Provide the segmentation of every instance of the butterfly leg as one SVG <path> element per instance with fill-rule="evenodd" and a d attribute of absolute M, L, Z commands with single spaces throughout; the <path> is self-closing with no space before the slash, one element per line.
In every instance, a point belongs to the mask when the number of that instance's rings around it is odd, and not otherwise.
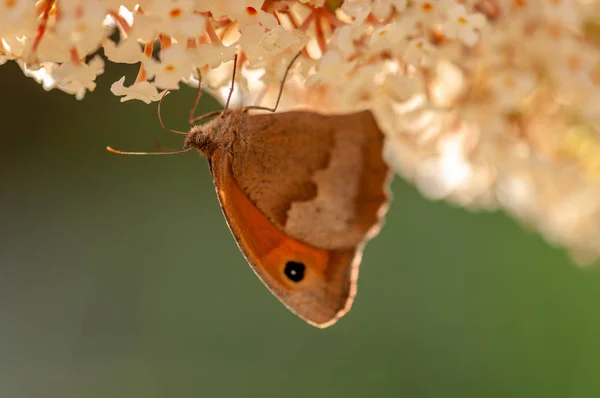
<path fill-rule="evenodd" d="M 201 72 L 199 68 L 196 68 L 198 76 L 198 89 L 196 94 L 195 99 L 189 113 L 189 117 L 188 121 L 190 125 L 194 124 L 196 121 L 194 117 L 200 98 L 202 94 L 201 85 L 202 80 L 201 76 Z"/>
<path fill-rule="evenodd" d="M 236 54 L 233 61 L 234 65 L 233 69 L 232 80 L 230 90 L 225 107 L 223 111 L 216 111 L 212 112 L 196 117 L 194 117 L 202 92 L 201 89 L 201 72 L 199 68 L 197 68 L 198 78 L 199 82 L 198 85 L 198 89 L 191 111 L 190 109 L 189 119 L 188 121 L 190 125 L 194 124 L 206 118 L 221 114 L 222 118 L 227 113 L 229 104 L 233 91 L 234 87 L 238 56 Z"/>
<path fill-rule="evenodd" d="M 289 72 L 292 66 L 302 53 L 301 51 L 294 56 L 289 64 L 286 69 L 282 80 L 280 86 L 278 94 L 275 105 L 272 108 L 260 106 L 249 106 L 245 108 L 246 111 L 252 109 L 269 111 L 274 113 L 277 109 L 283 92 L 284 85 L 286 81 Z"/>
<path fill-rule="evenodd" d="M 237 63 L 238 57 L 237 52 L 234 57 L 233 64 L 232 79 L 229 93 L 226 102 L 224 109 L 223 115 L 227 112 L 234 89 L 236 72 L 237 68 Z"/>
<path fill-rule="evenodd" d="M 201 72 L 199 68 L 197 68 L 198 78 L 198 88 L 196 96 L 189 114 L 189 118 L 188 121 L 190 125 L 196 124 L 198 122 L 209 117 L 215 116 L 221 114 L 221 111 L 217 111 L 211 112 L 201 115 L 197 117 L 194 117 L 200 98 L 202 94 L 201 85 Z"/>

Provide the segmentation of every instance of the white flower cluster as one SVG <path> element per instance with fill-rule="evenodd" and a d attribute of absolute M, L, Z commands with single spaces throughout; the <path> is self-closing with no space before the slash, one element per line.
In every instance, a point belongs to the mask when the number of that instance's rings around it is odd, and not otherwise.
<path fill-rule="evenodd" d="M 26 73 L 50 89 L 55 87 L 82 98 L 87 91 L 95 90 L 95 78 L 104 72 L 104 60 L 96 53 L 101 47 L 110 62 L 139 64 L 139 72 L 133 82 L 125 85 L 125 76 L 110 87 L 123 100 L 138 99 L 148 103 L 159 99 L 163 90 L 176 90 L 181 82 L 197 84 L 197 70 L 201 71 L 203 84 L 221 99 L 227 94 L 234 55 L 238 53 L 237 101 L 256 105 L 272 102 L 285 69 L 296 52 L 303 51 L 285 91 L 280 109 L 305 106 L 327 112 L 342 112 L 370 108 L 388 137 L 386 157 L 399 173 L 416 184 L 430 198 L 445 199 L 471 209 L 503 209 L 536 228 L 551 242 L 567 246 L 576 259 L 585 264 L 600 257 L 600 2 L 596 0 L 80 0 L 7 0 L 0 2 L 0 63 L 15 59 Z"/>

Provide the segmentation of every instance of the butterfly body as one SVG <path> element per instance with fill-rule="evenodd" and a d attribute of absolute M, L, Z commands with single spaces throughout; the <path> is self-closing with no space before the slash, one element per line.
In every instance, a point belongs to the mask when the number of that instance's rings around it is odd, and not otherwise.
<path fill-rule="evenodd" d="M 228 224 L 239 247 L 254 271 L 277 298 L 293 312 L 314 326 L 325 327 L 334 323 L 349 310 L 356 292 L 358 268 L 365 243 L 377 234 L 389 200 L 388 186 L 390 177 L 389 168 L 382 159 L 383 135 L 369 111 L 343 115 L 322 115 L 314 112 L 296 111 L 271 114 L 253 114 L 243 107 L 227 112 L 203 125 L 194 126 L 186 136 L 185 147 L 195 147 L 207 157 L 220 204 Z"/>

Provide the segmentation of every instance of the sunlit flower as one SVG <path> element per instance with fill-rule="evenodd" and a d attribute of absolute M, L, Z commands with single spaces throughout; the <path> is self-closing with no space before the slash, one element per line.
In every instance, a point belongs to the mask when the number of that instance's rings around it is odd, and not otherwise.
<path fill-rule="evenodd" d="M 183 79 L 189 77 L 193 65 L 188 55 L 181 46 L 171 46 L 162 51 L 160 62 L 157 62 L 152 59 L 148 59 L 143 61 L 149 76 L 154 78 L 156 86 L 166 89 L 174 90 L 179 88 L 179 82 Z"/>
<path fill-rule="evenodd" d="M 125 77 L 124 76 L 119 80 L 111 85 L 111 91 L 116 95 L 121 96 L 121 102 L 137 99 L 143 101 L 148 104 L 159 99 L 161 95 L 153 82 L 151 83 L 145 80 L 137 82 L 128 87 L 124 86 Z"/>
<path fill-rule="evenodd" d="M 172 0 L 170 1 L 156 1 L 150 2 L 148 6 L 143 8 L 147 16 L 154 17 L 153 24 L 155 28 L 159 33 L 179 39 L 185 39 L 198 36 L 204 33 L 205 29 L 206 18 L 198 13 L 193 12 L 194 0 Z"/>
<path fill-rule="evenodd" d="M 202 67 L 207 65 L 211 68 L 216 68 L 224 62 L 230 61 L 234 58 L 237 48 L 234 46 L 226 46 L 219 44 L 214 45 L 212 44 L 200 44 L 195 47 L 187 50 L 188 55 L 197 67 Z"/>
<path fill-rule="evenodd" d="M 71 1 L 61 2 L 60 17 L 55 19 L 54 33 L 57 39 L 64 43 L 69 43 L 78 54 L 88 54 L 96 51 L 111 31 L 103 23 L 107 14 L 107 10 L 100 0 L 87 0 L 84 7 L 79 2 Z"/>
<path fill-rule="evenodd" d="M 370 108 L 387 137 L 385 157 L 398 173 L 418 187 L 427 198 L 445 200 L 469 209 L 502 209 L 536 229 L 551 243 L 566 246 L 577 261 L 590 262 L 600 257 L 600 0 L 174 0 L 170 1 L 66 0 L 16 0 L 0 2 L 0 64 L 14 60 L 22 70 L 49 90 L 57 88 L 80 98 L 96 87 L 95 78 L 104 72 L 104 61 L 95 53 L 101 48 L 109 62 L 139 64 L 138 74 L 128 87 L 124 76 L 109 89 L 123 101 L 137 99 L 148 103 L 159 100 L 164 90 L 176 90 L 180 83 L 197 84 L 197 68 L 201 70 L 203 85 L 221 101 L 228 95 L 234 56 L 238 56 L 234 104 L 273 104 L 280 81 L 292 57 L 302 50 L 302 55 L 292 69 L 278 110 L 306 107 L 322 112 L 348 112 Z"/>
<path fill-rule="evenodd" d="M 486 23 L 485 17 L 479 13 L 468 13 L 464 5 L 460 4 L 456 4 L 447 10 L 447 17 L 446 21 L 443 25 L 443 31 L 447 38 L 459 38 L 465 45 L 472 46 L 478 41 L 478 30 L 484 27 Z"/>
<path fill-rule="evenodd" d="M 56 82 L 57 86 L 67 93 L 73 94 L 80 99 L 84 97 L 86 91 L 92 91 L 96 88 L 95 78 L 104 72 L 104 61 L 97 54 L 89 63 L 69 62 L 62 63 L 53 73 L 53 77 Z"/>
<path fill-rule="evenodd" d="M 117 63 L 135 64 L 142 61 L 143 54 L 141 45 L 136 39 L 124 39 L 117 44 L 110 40 L 106 40 L 103 45 L 104 51 L 104 55 L 111 61 Z"/>

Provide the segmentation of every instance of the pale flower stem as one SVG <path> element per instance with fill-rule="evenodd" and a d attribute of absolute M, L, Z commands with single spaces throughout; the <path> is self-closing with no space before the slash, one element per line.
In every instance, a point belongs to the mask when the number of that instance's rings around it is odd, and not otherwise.
<path fill-rule="evenodd" d="M 299 27 L 298 30 L 305 32 L 308 28 L 315 17 L 315 11 L 313 10 L 305 19 Z"/>
<path fill-rule="evenodd" d="M 206 25 L 206 32 L 208 35 L 210 39 L 212 44 L 222 44 L 222 43 L 218 35 L 215 30 L 210 21 L 208 21 Z"/>
<path fill-rule="evenodd" d="M 142 63 L 139 68 L 139 70 L 135 80 L 136 83 L 146 81 L 147 73 Z"/>
<path fill-rule="evenodd" d="M 135 80 L 135 83 L 143 82 L 146 81 L 147 75 L 144 65 L 141 62 L 140 67 L 138 73 Z M 154 47 L 154 43 L 152 42 L 148 42 L 144 47 L 144 56 L 146 56 L 149 60 L 152 56 Z"/>
<path fill-rule="evenodd" d="M 288 11 L 281 13 L 287 17 L 289 22 L 294 29 L 299 29 L 300 25 L 296 19 L 292 12 Z"/>
<path fill-rule="evenodd" d="M 246 55 L 243 51 L 239 54 L 237 63 L 239 68 L 241 68 L 244 63 L 245 61 L 246 63 L 247 57 Z"/>
<path fill-rule="evenodd" d="M 315 11 L 319 13 L 315 17 L 315 22 L 316 36 L 317 42 L 321 51 L 321 54 L 325 54 L 327 50 L 327 45 L 324 33 L 322 24 L 323 18 L 321 17 L 322 13 L 321 11 Z"/>
<path fill-rule="evenodd" d="M 198 43 L 201 44 L 212 44 L 209 36 L 206 32 L 206 29 L 201 35 L 197 37 Z"/>
<path fill-rule="evenodd" d="M 322 14 L 333 28 L 338 28 L 346 25 L 346 23 L 340 20 L 332 13 L 325 9 L 322 13 Z"/>
<path fill-rule="evenodd" d="M 117 24 L 117 25 L 122 33 L 123 33 L 125 37 L 129 36 L 129 35 L 131 31 L 131 27 L 123 17 L 116 12 L 111 10 L 110 12 L 109 10 L 109 15 L 111 15 Z"/>
<path fill-rule="evenodd" d="M 169 47 L 170 47 L 172 42 L 171 38 L 165 35 L 161 34 L 160 33 L 159 37 L 161 49 L 163 51 Z"/>
<path fill-rule="evenodd" d="M 221 43 L 223 42 L 234 29 L 236 26 L 236 24 L 232 22 L 230 22 L 223 28 L 219 36 L 220 38 Z"/>
<path fill-rule="evenodd" d="M 150 43 L 145 44 L 144 49 L 144 54 L 146 57 L 151 58 L 153 54 L 154 47 L 154 43 L 152 42 L 148 42 Z"/>
<path fill-rule="evenodd" d="M 54 2 L 53 0 L 43 0 L 40 5 L 42 12 L 41 21 L 38 26 L 37 33 L 32 46 L 32 53 L 35 54 L 43 36 L 45 34 L 51 9 L 53 8 Z"/>
<path fill-rule="evenodd" d="M 73 46 L 70 50 L 70 54 L 71 62 L 74 64 L 81 64 L 83 63 L 79 56 L 79 55 L 76 48 L 74 47 Z"/>

